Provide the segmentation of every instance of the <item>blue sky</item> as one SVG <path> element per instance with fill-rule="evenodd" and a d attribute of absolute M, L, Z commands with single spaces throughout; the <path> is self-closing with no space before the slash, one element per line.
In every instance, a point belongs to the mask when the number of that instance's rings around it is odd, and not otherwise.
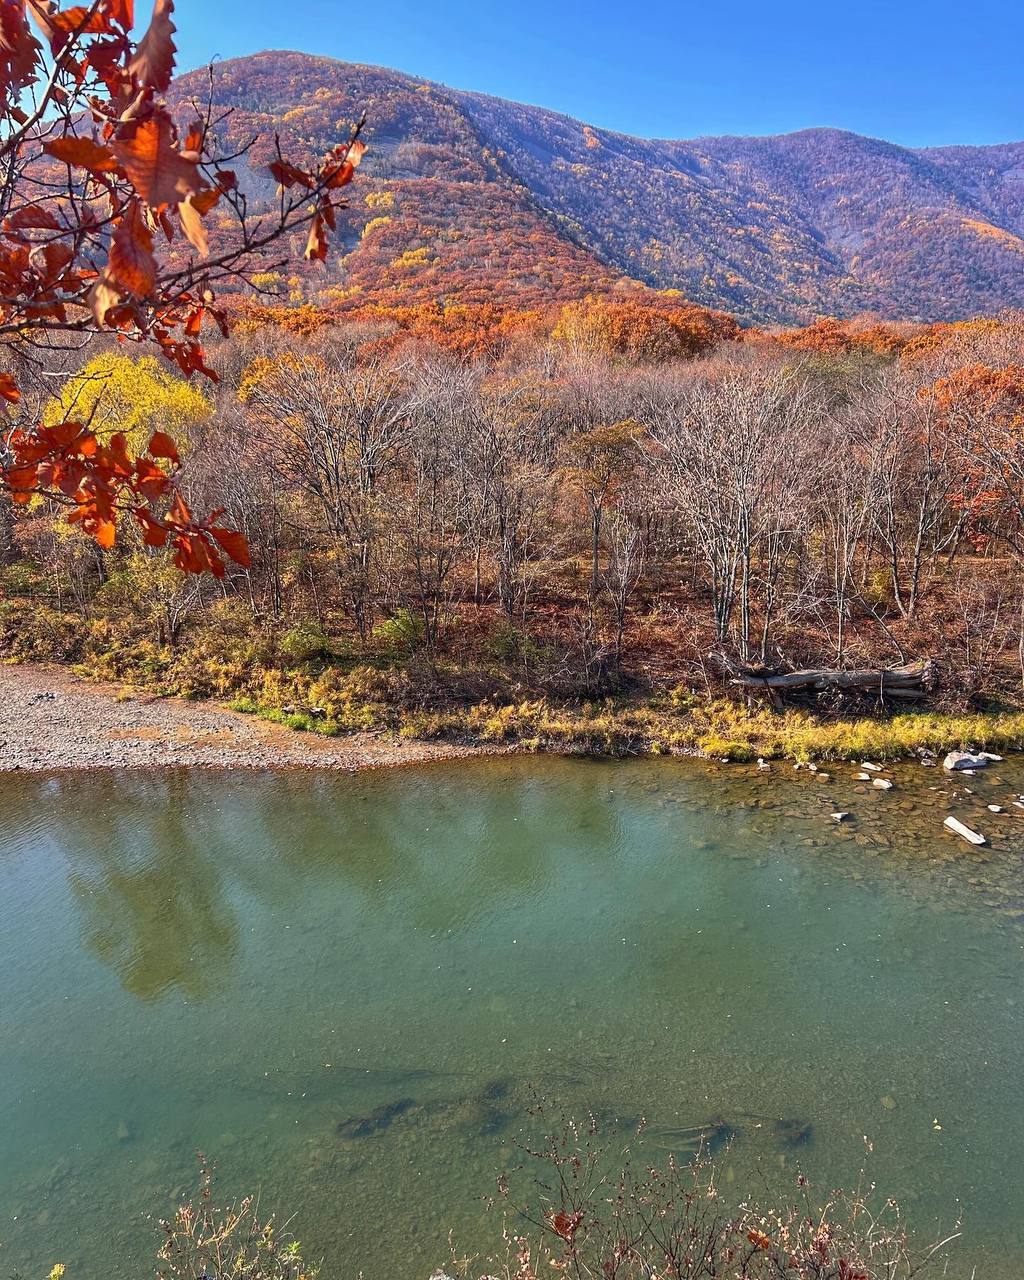
<path fill-rule="evenodd" d="M 267 48 L 291 48 L 395 68 L 455 86 L 550 107 L 605 128 L 646 136 L 683 137 L 723 133 L 774 133 L 825 124 L 912 145 L 1024 140 L 1024 7 L 1016 0 L 951 0 L 842 3 L 754 3 L 750 0 L 654 0 L 645 4 L 580 3 L 576 0 L 523 0 L 501 5 L 484 0 L 380 0 L 372 4 L 326 0 L 177 0 L 181 69 Z"/>

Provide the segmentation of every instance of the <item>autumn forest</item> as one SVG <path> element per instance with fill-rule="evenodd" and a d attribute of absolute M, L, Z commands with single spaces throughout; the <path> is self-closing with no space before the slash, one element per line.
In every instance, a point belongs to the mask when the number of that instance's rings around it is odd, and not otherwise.
<path fill-rule="evenodd" d="M 34 12 L 53 59 L 48 119 L 12 105 L 5 239 L 9 355 L 0 625 L 9 657 L 70 663 L 82 671 L 192 698 L 217 698 L 322 734 L 391 727 L 408 735 L 628 750 L 754 751 L 701 720 L 703 704 L 784 705 L 763 677 L 802 669 L 880 673 L 808 695 L 817 711 L 853 713 L 941 707 L 969 711 L 1016 703 L 1024 678 L 1024 610 L 1019 583 L 1024 544 L 1024 322 L 993 258 L 990 294 L 959 297 L 933 254 L 927 280 L 865 255 L 844 265 L 785 210 L 778 167 L 748 177 L 778 192 L 755 205 L 774 258 L 742 250 L 722 277 L 663 237 L 653 260 L 607 253 L 611 218 L 681 217 L 636 183 L 665 173 L 635 145 L 528 110 L 384 73 L 296 55 L 260 55 L 174 80 L 171 5 L 162 0 L 137 48 L 130 39 L 131 6 L 101 3 L 63 16 Z M 44 50 L 22 15 L 8 66 L 9 96 L 31 84 Z M 689 219 L 736 218 L 706 162 Z M 894 179 L 876 196 L 905 208 L 928 197 L 920 162 L 913 183 Z M 548 161 L 587 206 L 574 211 L 535 166 Z M 975 218 L 976 237 L 1003 253 L 1009 241 Z M 853 144 L 840 140 L 821 163 L 846 164 Z M 947 320 L 975 301 L 992 315 Z M 757 318 L 790 312 L 805 322 L 795 327 Z M 963 222 L 968 196 L 941 197 Z M 549 161 L 527 139 L 544 127 Z M 708 222 L 699 234 L 706 249 L 722 231 Z M 75 111 L 88 101 L 91 131 Z"/>
<path fill-rule="evenodd" d="M 76 532 L 49 502 L 6 511 L 4 635 L 11 654 L 79 663 L 96 674 L 151 684 L 192 697 L 235 698 L 330 731 L 388 724 L 421 734 L 529 734 L 536 699 L 577 707 L 623 697 L 685 707 L 729 689 L 729 663 L 752 669 L 899 667 L 928 660 L 927 705 L 986 708 L 1020 688 L 1024 627 L 1017 584 L 1024 539 L 1019 421 L 1024 403 L 1024 324 L 1016 317 L 934 326 L 826 322 L 793 331 L 742 330 L 718 313 L 591 299 L 542 313 L 482 308 L 413 308 L 350 321 L 313 308 L 240 304 L 231 335 L 206 351 L 217 382 L 184 381 L 163 363 L 100 344 L 75 373 L 61 367 L 58 394 L 34 409 L 55 423 L 74 410 L 98 432 L 121 431 L 131 451 L 160 429 L 182 460 L 181 492 L 190 511 L 215 511 L 246 540 L 250 564 L 229 563 L 219 576 L 179 573 L 170 550 L 146 545 L 145 527 L 106 549 Z M 875 690 L 836 699 L 836 710 L 908 705 Z"/>

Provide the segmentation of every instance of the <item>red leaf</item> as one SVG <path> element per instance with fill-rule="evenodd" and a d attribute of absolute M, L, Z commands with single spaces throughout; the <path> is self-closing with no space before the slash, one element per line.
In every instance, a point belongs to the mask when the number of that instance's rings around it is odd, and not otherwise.
<path fill-rule="evenodd" d="M 20 399 L 21 395 L 13 375 L 6 373 L 0 373 L 0 397 L 11 403 L 17 403 Z"/>
<path fill-rule="evenodd" d="M 143 531 L 143 540 L 146 546 L 160 548 L 166 545 L 169 535 L 169 530 L 153 516 L 150 511 L 144 508 L 135 509 L 134 514 Z"/>
<path fill-rule="evenodd" d="M 74 6 L 62 12 L 52 0 L 28 0 L 28 6 L 37 25 L 50 45 L 54 57 L 63 49 L 72 35 L 83 34 L 101 34 L 109 31 L 109 19 L 99 10 L 90 14 L 90 10 L 84 6 Z"/>
<path fill-rule="evenodd" d="M 202 219 L 202 215 L 196 204 L 196 198 L 194 192 L 178 204 L 178 209 L 181 226 L 188 240 L 202 257 L 207 257 L 209 250 L 208 235 Z"/>
<path fill-rule="evenodd" d="M 134 24 L 134 0 L 106 0 L 106 9 L 112 21 L 118 24 L 125 31 L 130 31 Z"/>
<path fill-rule="evenodd" d="M 63 162 L 74 166 L 83 167 L 93 173 L 110 172 L 118 168 L 118 161 L 109 149 L 87 138 L 69 135 L 43 144 L 42 151 Z"/>
<path fill-rule="evenodd" d="M 582 1221 L 582 1214 L 577 1212 L 571 1215 L 562 1210 L 552 1215 L 551 1224 L 554 1232 L 567 1241 L 571 1241 Z"/>
<path fill-rule="evenodd" d="M 322 261 L 327 257 L 328 245 L 323 215 L 318 211 L 313 218 L 304 255 L 307 260 L 315 260 Z"/>
<path fill-rule="evenodd" d="M 153 236 L 144 218 L 139 200 L 132 200 L 117 227 L 113 236 L 106 274 L 108 281 L 120 290 L 138 298 L 146 298 L 153 290 L 156 279 L 156 264 L 153 254 Z"/>
<path fill-rule="evenodd" d="M 89 305 L 97 324 L 101 326 L 106 324 L 112 312 L 121 305 L 123 298 L 118 289 L 105 277 L 101 277 L 90 288 L 88 296 Z"/>
<path fill-rule="evenodd" d="M 191 513 L 185 501 L 182 497 L 180 493 L 177 493 L 168 518 L 171 522 L 181 527 L 190 525 L 192 518 Z"/>
<path fill-rule="evenodd" d="M 13 102 L 24 88 L 28 88 L 36 78 L 41 47 L 31 31 L 26 16 L 24 3 L 19 0 L 0 0 L 0 100 L 19 123 L 25 123 L 27 116 Z"/>
<path fill-rule="evenodd" d="M 150 441 L 148 448 L 151 455 L 156 458 L 165 458 L 176 464 L 179 463 L 180 459 L 176 443 L 170 435 L 162 431 L 155 431 Z"/>
<path fill-rule="evenodd" d="M 341 188 L 351 182 L 356 168 L 368 149 L 366 144 L 358 139 L 348 146 L 339 149 L 339 154 L 324 166 L 323 176 L 329 189 Z"/>
<path fill-rule="evenodd" d="M 5 221 L 5 229 L 11 231 L 35 229 L 60 230 L 60 223 L 51 211 L 35 204 L 30 204 L 19 209 Z"/>
<path fill-rule="evenodd" d="M 97 518 L 93 534 L 98 545 L 104 549 L 110 549 L 114 546 L 116 539 L 116 524 L 112 519 L 102 518 Z"/>
<path fill-rule="evenodd" d="M 276 160 L 268 166 L 271 173 L 280 185 L 286 188 L 296 185 L 300 185 L 311 190 L 316 186 L 315 180 L 310 174 L 283 160 Z"/>
<path fill-rule="evenodd" d="M 161 93 L 167 90 L 172 79 L 176 49 L 172 37 L 176 29 L 171 20 L 173 9 L 173 0 L 156 0 L 150 25 L 137 47 L 135 55 L 128 64 L 128 70 L 139 86 L 151 88 Z"/>
<path fill-rule="evenodd" d="M 224 562 L 209 546 L 203 534 L 196 532 L 188 532 L 177 535 L 174 540 L 176 549 L 175 564 L 182 572 L 195 573 L 212 572 L 215 577 L 223 579 L 225 572 Z"/>
<path fill-rule="evenodd" d="M 240 532 L 222 528 L 211 528 L 210 533 L 219 545 L 234 562 L 247 569 L 251 567 L 251 559 L 247 540 Z"/>
<path fill-rule="evenodd" d="M 190 193 L 202 190 L 206 185 L 195 161 L 184 158 L 174 145 L 175 131 L 170 116 L 162 109 L 147 119 L 126 126 L 112 144 L 112 150 L 120 161 L 137 192 L 146 203 L 153 207 L 182 202 Z"/>

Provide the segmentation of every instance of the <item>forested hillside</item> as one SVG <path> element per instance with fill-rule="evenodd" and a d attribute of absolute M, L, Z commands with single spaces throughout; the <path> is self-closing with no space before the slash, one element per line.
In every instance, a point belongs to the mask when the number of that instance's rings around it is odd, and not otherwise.
<path fill-rule="evenodd" d="M 541 109 L 445 88 L 400 73 L 300 54 L 274 52 L 228 61 L 213 70 L 214 100 L 234 110 L 224 126 L 233 143 L 257 136 L 252 163 L 271 159 L 275 137 L 309 159 L 323 152 L 365 111 L 370 148 L 344 233 L 344 256 L 328 270 L 310 272 L 303 289 L 341 306 L 435 302 L 499 302 L 525 308 L 645 285 L 757 321 L 800 322 L 873 310 L 888 318 L 947 320 L 1024 305 L 1024 143 L 916 151 L 834 130 L 811 130 L 783 137 L 650 141 L 617 135 Z M 208 93 L 207 71 L 178 79 L 179 100 Z M 253 181 L 253 195 L 271 196 L 272 185 L 266 176 Z M 299 287 L 283 278 L 269 285 L 285 294 Z"/>

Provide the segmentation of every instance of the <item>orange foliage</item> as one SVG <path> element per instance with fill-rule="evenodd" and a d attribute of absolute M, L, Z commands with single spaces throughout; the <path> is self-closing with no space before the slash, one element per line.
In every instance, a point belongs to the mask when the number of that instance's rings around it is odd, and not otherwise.
<path fill-rule="evenodd" d="M 895 356 L 900 354 L 913 339 L 914 326 L 898 326 L 875 323 L 858 326 L 855 321 L 843 321 L 833 318 L 823 318 L 808 326 L 772 335 L 767 339 L 789 349 L 817 355 L 837 355 L 853 352 L 868 352 L 882 356 Z"/>
<path fill-rule="evenodd" d="M 938 323 L 922 327 L 918 333 L 906 344 L 903 353 L 904 360 L 911 361 L 923 359 L 937 352 L 956 341 L 974 339 L 997 334 L 1003 323 L 1002 319 L 991 317 L 980 317 L 971 320 L 948 323 Z"/>
<path fill-rule="evenodd" d="M 445 307 L 433 303 L 409 307 L 387 307 L 380 305 L 353 313 L 352 318 L 362 321 L 381 321 L 395 325 L 397 338 L 412 337 L 426 340 L 446 351 L 459 355 L 494 358 L 501 356 L 518 338 L 541 335 L 546 325 L 541 311 L 519 311 L 493 304 L 461 304 Z"/>
<path fill-rule="evenodd" d="M 1024 367 L 1015 364 L 1000 368 L 993 368 L 983 365 L 966 366 L 937 381 L 932 392 L 939 407 L 948 414 L 970 412 L 991 422 L 997 422 L 1005 429 L 1024 432 Z"/>
<path fill-rule="evenodd" d="M 250 332 L 263 327 L 273 327 L 307 336 L 330 326 L 356 324 L 379 330 L 371 345 L 377 354 L 410 340 L 422 340 L 452 354 L 473 358 L 500 359 L 518 343 L 548 339 L 638 363 L 693 358 L 739 336 L 739 327 L 731 317 L 694 306 L 666 306 L 656 295 L 647 293 L 644 301 L 613 302 L 595 297 L 558 309 L 550 307 L 523 310 L 494 303 L 463 303 L 444 306 L 436 302 L 402 306 L 379 304 L 361 308 L 267 305 L 244 299 L 230 309 L 239 332 Z M 371 341 L 367 333 L 363 346 Z"/>
<path fill-rule="evenodd" d="M 739 336 L 739 326 L 731 316 L 694 306 L 675 306 L 665 309 L 633 300 L 618 302 L 589 298 L 585 301 L 564 306 L 552 334 L 553 339 L 582 350 L 623 357 L 633 362 L 654 363 L 700 355 L 721 342 Z"/>
<path fill-rule="evenodd" d="M 1019 513 L 1024 496 L 1020 491 L 1020 478 L 1024 469 L 1024 366 L 1013 364 L 998 368 L 975 364 L 959 369 L 937 381 L 922 393 L 934 401 L 950 431 L 957 433 L 962 461 L 960 492 L 954 496 L 970 513 L 975 522 L 997 516 L 1006 506 Z M 987 539 L 976 532 L 976 541 L 982 543 Z"/>

